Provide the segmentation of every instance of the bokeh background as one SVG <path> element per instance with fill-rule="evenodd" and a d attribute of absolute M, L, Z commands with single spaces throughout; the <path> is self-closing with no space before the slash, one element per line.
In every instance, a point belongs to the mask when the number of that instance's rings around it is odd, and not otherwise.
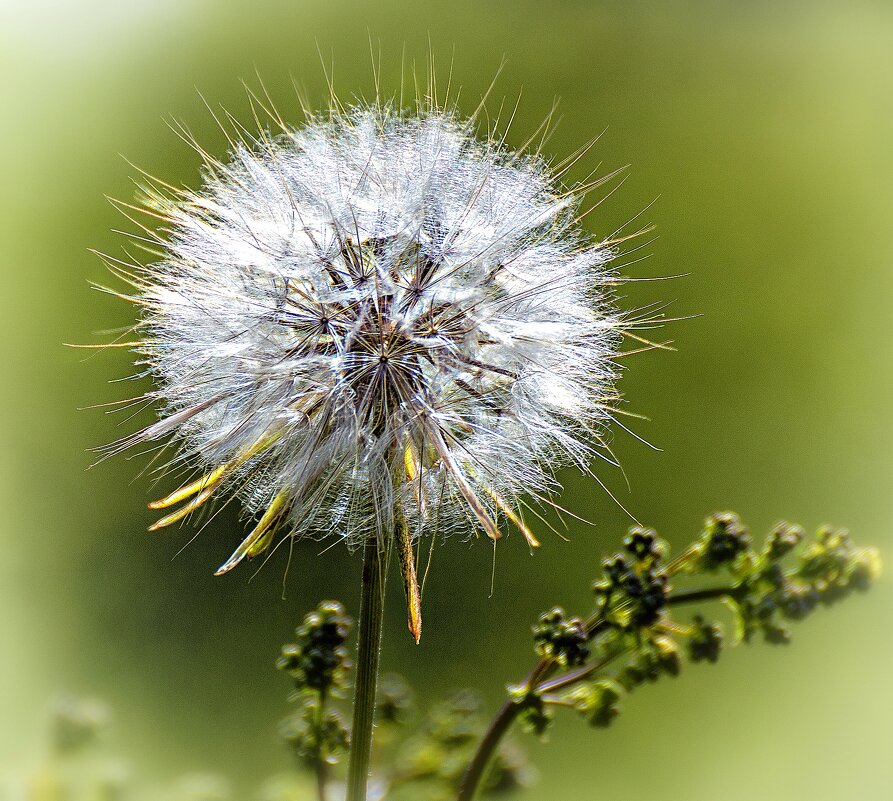
<path fill-rule="evenodd" d="M 157 0 L 5 1 L 0 12 L 0 316 L 3 377 L 0 381 L 0 776 L 17 774 L 39 759 L 48 702 L 61 691 L 100 696 L 114 708 L 113 743 L 142 782 L 164 783 L 189 770 L 223 772 L 245 800 L 263 777 L 289 766 L 274 729 L 286 710 L 287 683 L 272 662 L 302 614 L 323 597 L 337 597 L 356 610 L 359 561 L 340 548 L 300 545 L 284 581 L 286 558 L 276 559 L 250 581 L 251 568 L 214 580 L 210 571 L 228 554 L 240 531 L 235 516 L 223 517 L 186 548 L 190 528 L 147 535 L 149 486 L 139 458 L 113 460 L 91 470 L 88 451 L 134 425 L 85 407 L 132 395 L 126 354 L 66 350 L 61 343 L 95 341 L 95 332 L 128 324 L 132 310 L 87 286 L 107 276 L 90 248 L 119 253 L 123 240 L 111 230 L 128 224 L 103 197 L 132 198 L 134 171 L 119 154 L 171 183 L 197 184 L 199 159 L 165 126 L 164 117 L 182 119 L 213 154 L 226 146 L 196 91 L 249 119 L 241 77 L 256 85 L 256 69 L 285 116 L 299 122 L 291 76 L 320 104 L 327 94 L 318 50 L 334 62 L 334 84 L 343 96 L 373 92 L 368 40 L 381 47 L 384 89 L 398 87 L 402 51 L 423 70 L 430 42 L 444 80 L 451 61 L 462 108 L 471 112 L 506 57 L 490 106 L 523 96 L 508 142 L 519 146 L 560 97 L 562 120 L 545 150 L 560 159 L 602 130 L 600 142 L 570 177 L 631 165 L 627 183 L 586 220 L 594 233 L 609 233 L 656 200 L 641 219 L 656 224 L 659 236 L 626 271 L 638 278 L 685 273 L 687 278 L 629 286 L 624 305 L 672 301 L 669 314 L 695 317 L 665 329 L 679 351 L 629 358 L 622 386 L 631 409 L 652 418 L 636 430 L 663 450 L 656 453 L 619 431 L 614 441 L 632 488 L 607 467 L 600 474 L 635 516 L 679 544 L 694 534 L 709 511 L 733 507 L 761 534 L 782 516 L 810 527 L 834 521 L 890 554 L 893 471 L 893 149 L 893 5 L 880 2 L 689 2 L 476 0 L 367 2 L 363 0 Z M 542 780 L 518 799 L 576 798 L 793 801 L 882 800 L 893 794 L 893 590 L 887 577 L 874 590 L 797 627 L 791 648 L 740 647 L 713 668 L 697 668 L 634 695 L 613 730 L 591 731 L 571 714 L 560 719 L 547 746 L 528 741 Z M 406 636 L 398 591 L 389 610 L 384 665 L 404 672 L 426 698 L 472 683 L 493 707 L 530 662 L 529 622 L 555 602 L 585 612 L 597 561 L 615 547 L 630 520 L 598 487 L 569 474 L 563 503 L 596 521 L 594 528 L 571 523 L 568 543 L 544 533 L 544 547 L 532 557 L 517 536 L 499 546 L 491 596 L 492 552 L 484 542 L 438 546 L 426 594 L 426 633 L 420 648 Z"/>

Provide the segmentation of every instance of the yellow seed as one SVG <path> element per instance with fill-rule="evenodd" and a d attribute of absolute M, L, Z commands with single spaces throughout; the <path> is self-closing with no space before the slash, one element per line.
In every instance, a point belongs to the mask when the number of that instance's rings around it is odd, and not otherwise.
<path fill-rule="evenodd" d="M 233 463 L 229 462 L 206 474 L 197 480 L 181 487 L 170 494 L 158 500 L 149 503 L 149 509 L 163 509 L 174 505 L 204 490 L 215 488 Z"/>
<path fill-rule="evenodd" d="M 181 487 L 163 498 L 152 502 L 147 505 L 152 509 L 164 509 L 183 501 L 199 492 L 215 489 L 227 474 L 264 450 L 275 442 L 281 436 L 280 432 L 273 434 L 265 434 L 261 437 L 249 448 L 233 459 L 219 466 L 199 479 Z"/>
<path fill-rule="evenodd" d="M 214 492 L 214 486 L 203 490 L 192 500 L 174 512 L 161 518 L 149 527 L 148 531 L 155 531 L 168 526 L 181 520 L 208 500 Z"/>
<path fill-rule="evenodd" d="M 287 492 L 281 492 L 273 500 L 253 530 L 246 537 L 226 562 L 221 565 L 215 572 L 214 576 L 219 576 L 231 570 L 246 557 L 252 557 L 262 552 L 267 547 L 275 532 L 276 526 L 286 506 Z"/>
<path fill-rule="evenodd" d="M 399 518 L 395 528 L 398 556 L 407 600 L 408 618 L 408 628 L 416 643 L 420 642 L 422 627 L 421 602 L 420 592 L 411 538 L 402 512 L 398 512 Z"/>
<path fill-rule="evenodd" d="M 406 449 L 404 455 L 404 462 L 407 479 L 411 481 L 415 479 L 418 474 L 418 464 L 412 444 L 409 444 Z"/>

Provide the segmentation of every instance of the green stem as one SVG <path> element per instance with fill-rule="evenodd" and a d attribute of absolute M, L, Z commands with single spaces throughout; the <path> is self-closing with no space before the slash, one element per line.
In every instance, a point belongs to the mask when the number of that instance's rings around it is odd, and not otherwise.
<path fill-rule="evenodd" d="M 327 801 L 327 779 L 328 767 L 325 762 L 321 761 L 317 763 L 316 773 L 317 785 L 317 795 L 318 801 Z"/>
<path fill-rule="evenodd" d="M 375 542 L 366 545 L 364 556 L 358 638 L 358 651 L 354 692 L 353 720 L 348 768 L 348 779 L 346 801 L 366 801 L 370 761 L 380 653 L 386 564 L 388 551 Z"/>
<path fill-rule="evenodd" d="M 327 801 L 328 765 L 322 752 L 321 741 L 325 719 L 325 710 L 327 698 L 327 692 L 324 690 L 319 693 L 319 705 L 317 717 L 317 739 L 315 769 L 317 784 L 317 797 L 318 801 Z"/>
<path fill-rule="evenodd" d="M 552 693 L 572 686 L 588 678 L 604 668 L 613 661 L 625 653 L 626 649 L 621 649 L 600 661 L 566 673 L 544 682 L 536 686 L 536 694 L 541 695 L 547 693 Z"/>
<path fill-rule="evenodd" d="M 741 590 L 740 586 L 724 586 L 690 591 L 671 594 L 667 600 L 668 605 L 677 605 L 685 603 L 693 603 L 706 602 L 718 600 L 725 598 L 735 598 L 741 596 Z"/>

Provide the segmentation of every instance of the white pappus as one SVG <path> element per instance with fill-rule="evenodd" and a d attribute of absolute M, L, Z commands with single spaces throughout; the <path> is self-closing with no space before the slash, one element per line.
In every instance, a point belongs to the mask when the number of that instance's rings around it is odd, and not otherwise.
<path fill-rule="evenodd" d="M 571 463 L 587 470 L 616 404 L 614 361 L 625 324 L 613 305 L 612 242 L 598 242 L 583 231 L 577 214 L 583 191 L 564 188 L 541 156 L 511 152 L 496 137 L 477 138 L 474 123 L 440 107 L 404 109 L 377 102 L 310 117 L 302 127 L 240 137 L 225 164 L 207 155 L 200 190 L 175 189 L 154 179 L 143 184 L 142 208 L 165 223 L 149 236 L 163 255 L 147 265 L 111 265 L 136 291 L 126 297 L 141 306 L 140 341 L 133 344 L 157 387 L 148 395 L 160 408 L 160 421 L 111 446 L 110 451 L 172 436 L 180 449 L 173 463 L 200 469 L 200 477 L 150 505 L 157 510 L 174 507 L 151 528 L 177 523 L 213 497 L 237 494 L 258 521 L 218 574 L 289 536 L 337 535 L 351 545 L 390 540 L 398 552 L 410 604 L 410 627 L 418 639 L 421 623 L 412 543 L 422 534 L 481 531 L 496 540 L 504 519 L 537 545 L 520 512 L 526 499 L 545 500 L 557 487 L 554 469 Z"/>

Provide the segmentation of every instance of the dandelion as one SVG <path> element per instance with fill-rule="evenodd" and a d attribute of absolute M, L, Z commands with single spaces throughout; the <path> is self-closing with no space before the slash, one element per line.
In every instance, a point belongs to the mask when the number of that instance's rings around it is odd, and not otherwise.
<path fill-rule="evenodd" d="M 240 133 L 225 164 L 198 148 L 206 161 L 200 190 L 177 189 L 147 175 L 140 209 L 164 224 L 161 231 L 143 228 L 158 258 L 145 266 L 108 261 L 115 272 L 136 288 L 130 299 L 142 308 L 138 352 L 156 387 L 147 397 L 161 408 L 159 421 L 109 447 L 111 454 L 140 443 L 172 439 L 180 448 L 168 466 L 198 468 L 199 477 L 149 505 L 165 514 L 150 527 L 154 530 L 182 521 L 212 499 L 237 495 L 257 523 L 217 571 L 218 575 L 292 537 L 336 536 L 380 562 L 396 550 L 408 601 L 409 628 L 417 642 L 421 633 L 421 608 L 414 545 L 423 534 L 482 533 L 495 542 L 506 524 L 518 529 L 532 548 L 539 544 L 522 517 L 526 503 L 547 501 L 558 487 L 553 471 L 567 464 L 586 470 L 596 454 L 609 459 L 602 436 L 617 401 L 614 385 L 622 321 L 612 302 L 614 241 L 595 241 L 580 227 L 579 204 L 588 187 L 567 188 L 539 154 L 511 152 L 497 136 L 477 137 L 475 122 L 429 102 L 407 112 L 396 103 L 376 102 L 309 116 L 302 128 L 292 128 L 271 112 L 280 132 Z M 377 572 L 365 590 L 364 599 L 382 591 Z"/>
<path fill-rule="evenodd" d="M 280 537 L 336 535 L 352 546 L 395 536 L 409 591 L 413 634 L 420 630 L 412 541 L 424 533 L 478 530 L 497 541 L 502 518 L 518 528 L 532 547 L 538 543 L 521 517 L 525 497 L 544 499 L 556 488 L 553 471 L 569 463 L 585 469 L 599 449 L 603 426 L 612 413 L 619 320 L 610 300 L 609 245 L 591 241 L 577 226 L 578 194 L 561 188 L 541 157 L 508 152 L 499 142 L 476 140 L 472 124 L 443 109 L 406 113 L 391 105 L 374 105 L 311 118 L 304 127 L 235 143 L 228 164 L 207 155 L 202 189 L 178 191 L 152 180 L 143 185 L 144 209 L 165 222 L 165 232 L 151 232 L 164 249 L 162 258 L 121 275 L 136 286 L 144 338 L 136 345 L 158 387 L 148 395 L 161 406 L 160 421 L 111 446 L 111 451 L 174 435 L 181 448 L 171 464 L 202 467 L 201 476 L 149 505 L 167 513 L 151 526 L 154 531 L 183 520 L 213 498 L 236 493 L 258 521 L 217 574 L 266 551 Z"/>

